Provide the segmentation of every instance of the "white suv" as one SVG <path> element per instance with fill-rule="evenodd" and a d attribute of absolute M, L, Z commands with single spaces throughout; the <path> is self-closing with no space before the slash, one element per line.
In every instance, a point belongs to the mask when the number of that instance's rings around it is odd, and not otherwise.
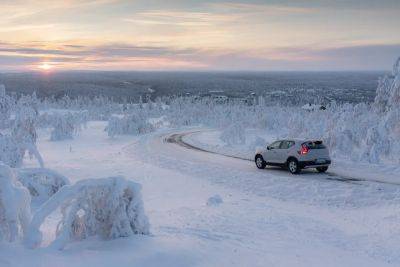
<path fill-rule="evenodd" d="M 256 151 L 255 160 L 256 165 L 259 169 L 263 169 L 268 165 L 286 167 L 293 174 L 297 174 L 304 168 L 316 168 L 318 172 L 326 172 L 331 162 L 328 150 L 322 141 L 317 141 L 293 139 L 286 140 L 282 140 L 276 141 L 264 148 Z"/>

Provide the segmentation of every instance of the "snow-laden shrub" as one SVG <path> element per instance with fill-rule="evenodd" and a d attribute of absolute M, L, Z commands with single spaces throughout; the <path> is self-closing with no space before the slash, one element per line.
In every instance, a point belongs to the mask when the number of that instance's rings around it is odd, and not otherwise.
<path fill-rule="evenodd" d="M 23 154 L 18 144 L 12 137 L 8 135 L 4 135 L 0 134 L 0 161 L 12 167 L 20 167 L 23 161 Z"/>
<path fill-rule="evenodd" d="M 29 190 L 32 200 L 37 203 L 42 203 L 46 201 L 53 195 L 57 192 L 64 186 L 70 184 L 68 179 L 62 175 L 52 170 L 47 169 L 43 168 L 24 168 L 22 169 L 17 169 L 17 178 L 21 183 L 25 187 Z"/>
<path fill-rule="evenodd" d="M 112 116 L 109 120 L 106 130 L 109 136 L 113 137 L 117 135 L 137 135 L 152 132 L 155 130 L 154 126 L 148 122 L 148 118 L 141 113 L 135 114 L 124 115 L 123 117 Z"/>
<path fill-rule="evenodd" d="M 23 236 L 27 229 L 30 219 L 30 196 L 28 190 L 21 185 L 16 179 L 14 173 L 10 167 L 0 162 L 0 241 L 4 240 L 9 242 L 13 242 Z"/>
<path fill-rule="evenodd" d="M 386 76 L 380 80 L 377 90 L 374 105 L 375 110 L 379 117 L 376 124 L 369 128 L 365 142 L 368 150 L 364 153 L 370 155 L 374 158 L 378 158 L 384 156 L 395 159 L 400 163 L 400 103 L 400 58 L 399 56 L 393 67 L 392 75 Z"/>
<path fill-rule="evenodd" d="M 82 127 L 86 125 L 88 118 L 86 112 L 68 112 L 66 113 L 58 113 L 50 115 L 46 113 L 42 115 L 43 119 L 42 121 L 47 123 L 49 126 L 53 127 L 50 138 L 51 141 L 59 141 L 68 139 L 72 139 L 75 134 L 82 129 Z"/>
<path fill-rule="evenodd" d="M 391 75 L 387 75 L 380 79 L 376 93 L 374 104 L 375 109 L 379 112 L 385 112 L 393 108 L 398 108 L 400 103 L 400 56 L 395 63 L 393 67 L 392 73 Z"/>
<path fill-rule="evenodd" d="M 217 194 L 213 196 L 208 198 L 207 203 L 206 201 L 207 206 L 215 206 L 219 205 L 223 203 L 223 201 L 220 195 Z"/>
<path fill-rule="evenodd" d="M 246 141 L 245 132 L 245 128 L 243 124 L 244 123 L 233 123 L 222 131 L 221 136 L 220 138 L 226 143 L 230 145 L 244 144 Z"/>
<path fill-rule="evenodd" d="M 0 85 L 0 128 L 4 128 L 8 126 L 9 121 L 11 113 L 12 99 L 8 96 L 6 94 L 5 86 L 1 84 Z"/>
<path fill-rule="evenodd" d="M 36 146 L 37 136 L 36 127 L 36 123 L 38 115 L 37 104 L 37 100 L 35 95 L 31 96 L 32 97 L 27 96 L 21 97 L 18 102 L 17 109 L 14 122 L 11 131 L 11 137 L 18 146 L 18 147 L 22 156 L 23 157 L 27 151 L 30 156 L 35 156 L 39 163 L 40 167 L 44 167 L 44 163 L 42 158 Z"/>
<path fill-rule="evenodd" d="M 83 110 L 84 111 L 78 111 L 58 109 L 48 109 L 41 112 L 38 118 L 37 126 L 41 128 L 52 128 L 56 127 L 61 123 L 58 121 L 62 120 L 70 122 L 74 127 L 74 129 L 79 130 L 84 127 L 85 127 L 89 119 L 89 115 L 87 111 Z"/>
<path fill-rule="evenodd" d="M 256 136 L 254 140 L 249 144 L 249 146 L 251 150 L 251 151 L 255 151 L 259 149 L 265 148 L 267 145 L 267 144 L 266 140 L 258 136 Z"/>
<path fill-rule="evenodd" d="M 51 133 L 50 140 L 53 141 L 57 141 L 69 139 L 73 139 L 73 136 L 75 132 L 74 122 L 72 116 L 64 116 L 60 117 L 57 117 L 54 124 L 54 127 Z"/>
<path fill-rule="evenodd" d="M 40 245 L 42 241 L 42 235 L 40 231 L 40 227 L 47 216 L 58 208 L 61 208 L 62 218 L 58 225 L 56 232 L 56 238 L 50 245 L 55 248 L 62 249 L 68 242 L 84 239 L 91 236 L 98 236 L 104 239 L 112 239 L 130 236 L 136 234 L 149 234 L 149 223 L 144 211 L 141 193 L 141 186 L 134 182 L 127 180 L 122 177 L 109 177 L 111 178 L 82 180 L 73 185 L 64 186 L 46 202 L 45 202 L 35 214 L 29 227 L 29 234 L 26 238 L 26 244 L 30 247 L 36 247 Z"/>
<path fill-rule="evenodd" d="M 37 134 L 35 125 L 37 116 L 37 112 L 29 105 L 24 105 L 19 108 L 16 114 L 14 124 L 12 128 L 12 136 L 21 143 L 28 144 L 36 144 L 37 138 Z"/>

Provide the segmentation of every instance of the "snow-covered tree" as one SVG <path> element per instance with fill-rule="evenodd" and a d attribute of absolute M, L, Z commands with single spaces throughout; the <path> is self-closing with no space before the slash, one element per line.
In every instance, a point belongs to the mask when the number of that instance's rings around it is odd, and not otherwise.
<path fill-rule="evenodd" d="M 107 133 L 110 137 L 114 137 L 116 135 L 121 135 L 125 134 L 132 135 L 136 135 L 143 134 L 151 132 L 155 130 L 153 124 L 149 123 L 148 119 L 143 112 L 138 113 L 130 114 L 122 117 L 112 116 L 109 120 L 108 126 L 106 128 Z"/>
<path fill-rule="evenodd" d="M 20 238 L 26 233 L 28 225 L 30 221 L 30 196 L 28 190 L 21 185 L 17 180 L 13 171 L 10 167 L 0 162 L 0 241 L 2 240 L 12 242 Z"/>
<path fill-rule="evenodd" d="M 9 135 L 4 135 L 0 134 L 0 161 L 12 167 L 19 167 L 22 165 L 23 159 L 23 155 L 20 148 L 19 144 Z"/>
<path fill-rule="evenodd" d="M 16 175 L 18 180 L 24 187 L 28 189 L 32 199 L 37 205 L 46 201 L 57 192 L 64 186 L 70 184 L 68 179 L 62 175 L 52 170 L 43 168 L 23 168 L 21 169 L 16 169 Z"/>
<path fill-rule="evenodd" d="M 31 156 L 35 156 L 39 163 L 42 168 L 44 163 L 42 158 L 36 146 L 37 137 L 36 126 L 37 116 L 38 118 L 37 100 L 35 94 L 31 97 L 26 96 L 21 98 L 18 102 L 18 108 L 16 112 L 14 123 L 11 130 L 11 136 L 19 146 L 20 152 L 22 156 L 28 151 Z"/>
<path fill-rule="evenodd" d="M 42 241 L 42 235 L 40 231 L 40 227 L 47 216 L 58 208 L 61 208 L 62 214 L 62 218 L 58 225 L 56 232 L 56 239 L 52 242 L 51 246 L 58 249 L 62 249 L 66 244 L 72 240 L 81 240 L 91 236 L 98 236 L 104 239 L 112 239 L 130 236 L 136 234 L 149 234 L 149 223 L 144 211 L 141 193 L 141 186 L 138 184 L 120 177 L 109 177 L 111 178 L 82 180 L 73 185 L 68 186 L 64 186 L 45 203 L 40 208 L 35 214 L 28 229 L 29 233 L 26 237 L 25 242 L 28 247 L 36 247 L 40 245 Z"/>
<path fill-rule="evenodd" d="M 59 141 L 69 139 L 73 139 L 73 136 L 77 130 L 75 125 L 74 116 L 69 113 L 67 114 L 54 117 L 53 126 L 54 127 L 51 133 L 50 140 L 53 141 Z"/>
<path fill-rule="evenodd" d="M 239 122 L 236 122 L 224 129 L 221 134 L 221 139 L 226 143 L 230 145 L 244 144 L 246 142 L 245 129 L 244 124 Z"/>
<path fill-rule="evenodd" d="M 12 101 L 11 97 L 9 97 L 6 93 L 5 86 L 1 84 L 0 85 L 0 129 L 3 128 L 5 128 L 8 124 L 10 117 L 11 113 Z"/>

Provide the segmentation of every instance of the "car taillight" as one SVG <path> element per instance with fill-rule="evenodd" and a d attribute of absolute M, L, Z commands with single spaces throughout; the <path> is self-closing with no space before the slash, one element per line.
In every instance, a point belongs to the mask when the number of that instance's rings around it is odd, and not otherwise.
<path fill-rule="evenodd" d="M 300 149 L 299 154 L 304 155 L 308 153 L 309 152 L 309 148 L 305 145 L 303 145 L 305 144 L 301 145 L 301 151 Z"/>

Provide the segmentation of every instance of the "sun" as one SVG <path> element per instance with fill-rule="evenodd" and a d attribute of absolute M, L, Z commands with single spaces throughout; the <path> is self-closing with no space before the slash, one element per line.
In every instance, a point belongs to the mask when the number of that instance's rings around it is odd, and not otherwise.
<path fill-rule="evenodd" d="M 54 68 L 54 66 L 46 62 L 41 63 L 39 66 L 38 64 L 38 68 L 44 71 L 48 71 Z"/>

